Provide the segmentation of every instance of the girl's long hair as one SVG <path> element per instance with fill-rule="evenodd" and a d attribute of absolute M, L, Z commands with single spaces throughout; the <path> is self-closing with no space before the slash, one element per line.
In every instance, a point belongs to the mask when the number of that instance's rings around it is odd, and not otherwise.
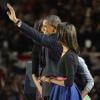
<path fill-rule="evenodd" d="M 61 24 L 60 23 L 57 30 L 58 30 L 59 37 L 61 42 L 70 49 L 74 51 L 75 53 L 79 54 L 79 47 L 78 43 L 77 38 L 76 30 L 74 25 L 66 22 L 65 22 Z"/>

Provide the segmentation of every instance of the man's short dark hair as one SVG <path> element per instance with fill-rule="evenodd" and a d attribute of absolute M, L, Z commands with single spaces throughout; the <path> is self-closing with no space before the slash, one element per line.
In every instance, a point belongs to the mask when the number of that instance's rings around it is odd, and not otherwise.
<path fill-rule="evenodd" d="M 50 15 L 48 16 L 44 19 L 48 20 L 49 24 L 53 25 L 55 27 L 59 26 L 57 25 L 61 23 L 61 20 L 58 16 L 54 15 Z"/>

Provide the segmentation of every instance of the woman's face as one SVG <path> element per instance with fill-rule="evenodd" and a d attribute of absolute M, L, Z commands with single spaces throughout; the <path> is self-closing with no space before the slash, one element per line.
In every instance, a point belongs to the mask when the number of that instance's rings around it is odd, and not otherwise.
<path fill-rule="evenodd" d="M 56 29 L 52 24 L 51 26 L 47 20 L 43 20 L 43 24 L 41 28 L 41 30 L 44 34 L 49 35 L 54 34 L 52 33 L 56 33 Z"/>

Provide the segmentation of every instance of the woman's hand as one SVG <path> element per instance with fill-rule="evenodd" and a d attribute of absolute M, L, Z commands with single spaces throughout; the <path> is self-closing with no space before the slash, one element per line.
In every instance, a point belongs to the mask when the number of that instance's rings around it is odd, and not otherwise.
<path fill-rule="evenodd" d="M 37 88 L 41 95 L 42 95 L 42 87 L 39 82 L 35 75 L 33 74 L 32 73 L 32 78 Z"/>
<path fill-rule="evenodd" d="M 45 82 L 46 76 L 43 76 L 39 79 L 44 82 Z"/>
<path fill-rule="evenodd" d="M 83 99 L 87 94 L 88 96 L 88 91 L 85 89 L 84 89 L 81 94 L 82 96 Z"/>
<path fill-rule="evenodd" d="M 7 14 L 9 18 L 9 19 L 15 23 L 19 20 L 18 19 L 16 16 L 14 8 L 8 3 L 7 6 L 9 10 L 8 9 Z"/>
<path fill-rule="evenodd" d="M 51 78 L 50 77 L 42 76 L 41 79 L 41 81 L 50 83 L 51 82 Z"/>
<path fill-rule="evenodd" d="M 40 84 L 41 82 L 41 77 L 37 77 L 39 78 L 37 79 Z"/>

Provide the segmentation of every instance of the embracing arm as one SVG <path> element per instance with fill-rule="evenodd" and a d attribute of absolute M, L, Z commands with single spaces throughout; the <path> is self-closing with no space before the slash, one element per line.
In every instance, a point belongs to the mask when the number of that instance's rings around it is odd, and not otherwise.
<path fill-rule="evenodd" d="M 62 86 L 64 86 L 64 82 L 65 78 L 58 79 L 54 77 L 50 78 L 52 77 L 48 77 L 42 76 L 41 79 L 44 83 L 45 82 L 56 84 Z"/>
<path fill-rule="evenodd" d="M 32 73 L 32 78 L 37 88 L 41 95 L 42 95 L 42 87 L 39 82 L 35 75 L 33 74 Z"/>
<path fill-rule="evenodd" d="M 56 84 L 62 86 L 64 86 L 64 80 L 58 80 L 55 78 L 50 79 L 48 80 L 47 78 L 45 81 Z"/>
<path fill-rule="evenodd" d="M 66 54 L 64 58 L 61 59 L 63 59 L 61 65 L 58 67 L 63 67 L 66 69 L 62 71 L 65 73 L 66 73 L 66 77 L 60 80 L 58 78 L 57 81 L 53 79 L 52 80 L 51 79 L 52 83 L 58 84 L 58 83 L 62 85 L 63 86 L 72 85 L 72 84 L 74 81 L 74 60 L 72 55 L 71 54 L 67 54 L 67 56 Z M 59 69 L 59 71 L 60 71 L 60 70 Z"/>
<path fill-rule="evenodd" d="M 72 85 L 71 84 L 73 83 L 74 79 L 74 70 L 73 65 L 74 67 L 73 63 L 74 65 L 72 57 L 71 58 L 69 54 L 67 57 L 65 57 L 61 65 L 61 66 L 58 67 L 65 67 L 65 70 L 62 70 L 66 72 L 66 77 L 61 77 L 61 76 L 54 78 L 56 77 L 53 78 L 52 76 L 51 78 L 43 76 L 41 79 L 41 80 L 45 82 L 52 83 L 62 86 Z M 59 69 L 59 71 L 60 71 L 60 70 Z"/>

